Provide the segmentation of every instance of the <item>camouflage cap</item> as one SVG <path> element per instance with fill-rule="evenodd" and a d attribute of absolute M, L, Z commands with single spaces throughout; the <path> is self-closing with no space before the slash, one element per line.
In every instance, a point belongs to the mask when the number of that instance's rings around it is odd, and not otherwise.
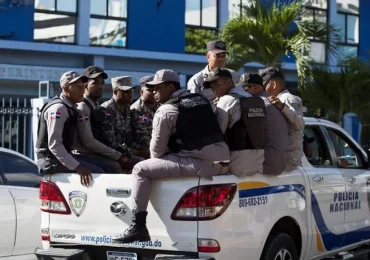
<path fill-rule="evenodd" d="M 164 69 L 157 71 L 152 81 L 146 83 L 146 85 L 156 85 L 160 84 L 164 82 L 179 82 L 180 84 L 180 78 L 176 72 L 172 70 L 167 69 Z"/>
<path fill-rule="evenodd" d="M 81 79 L 83 83 L 85 83 L 89 80 L 88 79 L 86 76 L 82 76 L 77 73 L 78 72 L 72 71 L 68 71 L 63 74 L 60 79 L 60 84 L 61 88 L 62 88 Z"/>
<path fill-rule="evenodd" d="M 136 87 L 132 84 L 132 80 L 131 76 L 118 76 L 120 77 L 115 77 L 111 79 L 112 86 L 113 90 L 119 89 L 124 91 L 129 90 L 134 88 Z"/>

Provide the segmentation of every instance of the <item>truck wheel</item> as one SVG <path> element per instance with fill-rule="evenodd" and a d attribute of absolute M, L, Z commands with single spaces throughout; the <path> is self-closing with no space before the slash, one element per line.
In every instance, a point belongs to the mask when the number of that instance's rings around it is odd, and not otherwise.
<path fill-rule="evenodd" d="M 298 255 L 296 247 L 294 242 L 292 238 L 288 235 L 284 233 L 279 233 L 275 235 L 270 237 L 269 237 L 266 243 L 261 256 L 260 260 L 298 260 Z"/>

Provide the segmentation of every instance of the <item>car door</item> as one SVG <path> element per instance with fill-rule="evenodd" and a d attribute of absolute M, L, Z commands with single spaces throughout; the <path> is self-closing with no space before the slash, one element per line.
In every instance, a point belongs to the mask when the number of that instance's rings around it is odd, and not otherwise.
<path fill-rule="evenodd" d="M 304 145 L 304 151 L 306 156 L 302 162 L 304 169 L 308 176 L 311 192 L 312 226 L 312 239 L 311 250 L 308 250 L 309 257 L 312 257 L 323 254 L 342 246 L 343 236 L 336 236 L 336 234 L 345 234 L 344 221 L 344 212 L 334 212 L 333 207 L 335 194 L 341 193 L 345 192 L 345 184 L 343 176 L 340 170 L 335 167 L 329 148 L 321 127 L 317 122 L 307 122 L 304 132 L 307 137 L 311 139 L 311 143 Z"/>
<path fill-rule="evenodd" d="M 16 226 L 16 211 L 14 201 L 8 189 L 4 184 L 2 176 L 2 169 L 0 164 L 0 228 L 1 232 L 0 239 L 0 257 L 7 256 L 11 256 L 13 249 L 15 240 Z"/>
<path fill-rule="evenodd" d="M 343 211 L 345 215 L 345 224 L 346 234 L 344 238 L 344 246 L 359 242 L 366 239 L 370 239 L 370 227 L 369 223 L 370 219 L 370 171 L 368 170 L 367 157 L 365 152 L 360 147 L 345 131 L 333 126 L 325 126 L 326 131 L 328 138 L 331 143 L 331 148 L 333 156 L 337 159 L 337 166 L 344 176 L 346 185 L 346 192 L 337 199 L 340 201 L 339 210 Z"/>
<path fill-rule="evenodd" d="M 13 251 L 13 255 L 27 254 L 32 253 L 37 246 L 41 246 L 40 231 L 41 216 L 40 211 L 39 191 L 38 186 L 42 178 L 39 174 L 37 166 L 33 162 L 15 154 L 5 153 L 0 153 L 0 160 L 3 173 L 5 179 L 5 183 L 14 199 L 16 210 L 16 217 L 17 221 L 16 230 L 16 237 Z"/>

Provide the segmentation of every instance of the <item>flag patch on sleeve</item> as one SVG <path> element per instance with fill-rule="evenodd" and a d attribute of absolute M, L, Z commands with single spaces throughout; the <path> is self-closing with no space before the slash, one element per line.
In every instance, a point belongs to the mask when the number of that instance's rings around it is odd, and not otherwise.
<path fill-rule="evenodd" d="M 80 115 L 79 118 L 79 122 L 89 121 L 87 120 L 89 119 L 87 115 Z"/>
<path fill-rule="evenodd" d="M 143 115 L 139 115 L 139 120 L 144 122 L 148 122 L 149 118 L 150 117 L 146 114 L 141 114 Z"/>
<path fill-rule="evenodd" d="M 61 113 L 59 112 L 50 112 L 50 119 L 59 119 L 61 117 Z"/>
<path fill-rule="evenodd" d="M 111 117 L 111 113 L 108 111 L 106 111 L 105 114 L 105 118 L 107 118 Z"/>

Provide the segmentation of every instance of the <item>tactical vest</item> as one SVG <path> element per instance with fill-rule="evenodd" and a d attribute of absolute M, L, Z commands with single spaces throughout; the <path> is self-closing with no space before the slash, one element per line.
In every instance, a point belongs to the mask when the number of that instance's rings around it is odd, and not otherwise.
<path fill-rule="evenodd" d="M 89 107 L 90 111 L 90 120 L 91 130 L 93 135 L 95 139 L 101 141 L 101 143 L 103 139 L 102 134 L 102 128 L 101 130 L 102 121 L 104 120 L 105 116 L 104 112 L 98 109 L 94 109 L 90 102 L 85 98 L 83 98 L 83 102 Z"/>
<path fill-rule="evenodd" d="M 172 134 L 169 139 L 168 146 L 170 153 L 177 153 L 182 150 L 188 150 L 190 151 L 200 149 L 208 145 L 224 141 L 224 139 L 215 114 L 208 100 L 199 94 L 194 93 L 184 97 L 178 97 L 170 100 L 165 103 L 174 105 L 178 108 L 179 112 L 176 124 L 176 133 Z"/>
<path fill-rule="evenodd" d="M 63 104 L 67 108 L 69 115 L 64 125 L 62 134 L 63 144 L 68 153 L 72 151 L 72 147 L 74 135 L 77 127 L 78 119 L 78 115 L 79 117 L 78 111 L 72 108 L 56 95 L 52 100 L 45 104 L 41 109 L 40 117 L 38 127 L 38 136 L 36 144 L 36 148 L 42 148 L 38 155 L 38 159 L 45 157 L 54 158 L 54 156 L 49 149 L 48 144 L 48 140 L 47 123 L 44 118 L 44 114 L 47 109 L 51 106 L 55 104 Z"/>
<path fill-rule="evenodd" d="M 264 149 L 264 138 L 266 119 L 266 108 L 263 99 L 256 97 L 246 97 L 238 95 L 233 94 L 232 96 L 236 97 L 239 101 L 241 108 L 241 119 L 236 122 L 232 127 L 227 129 L 225 134 L 225 138 L 230 150 L 235 151 L 251 149 Z"/>

